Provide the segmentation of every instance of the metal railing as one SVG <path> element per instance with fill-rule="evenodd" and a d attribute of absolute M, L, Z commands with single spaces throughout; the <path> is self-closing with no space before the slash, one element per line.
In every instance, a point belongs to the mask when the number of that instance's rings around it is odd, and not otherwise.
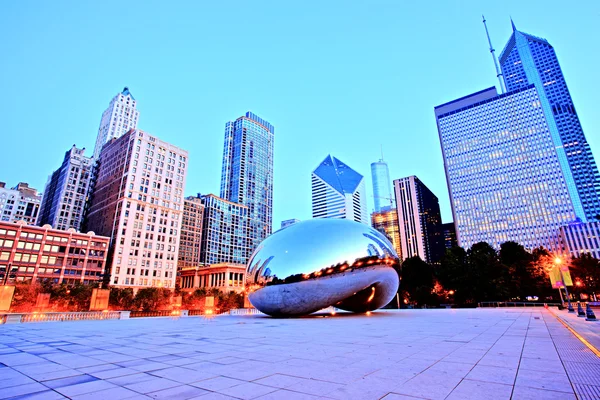
<path fill-rule="evenodd" d="M 233 309 L 229 310 L 229 315 L 259 315 L 264 314 L 255 308 L 243 308 L 241 309 Z"/>
<path fill-rule="evenodd" d="M 559 303 L 551 303 L 529 302 L 525 302 L 503 301 L 489 301 L 485 302 L 479 302 L 477 306 L 481 308 L 490 307 L 498 308 L 503 307 L 537 307 L 552 306 L 554 307 L 562 305 Z"/>
<path fill-rule="evenodd" d="M 151 317 L 166 317 L 179 316 L 180 312 L 176 311 L 166 310 L 162 310 L 158 311 L 131 311 L 130 314 L 130 318 Z"/>

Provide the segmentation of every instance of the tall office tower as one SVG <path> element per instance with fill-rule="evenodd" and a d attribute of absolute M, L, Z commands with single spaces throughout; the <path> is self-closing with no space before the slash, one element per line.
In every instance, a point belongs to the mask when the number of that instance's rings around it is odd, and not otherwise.
<path fill-rule="evenodd" d="M 582 255 L 587 253 L 600 260 L 600 221 L 587 222 L 587 223 L 577 221 L 561 227 L 560 232 L 561 243 L 563 247 L 561 252 L 567 253 L 574 257 L 579 257 Z"/>
<path fill-rule="evenodd" d="M 195 267 L 199 266 L 201 262 L 201 247 L 202 231 L 204 212 L 204 206 L 199 196 L 189 196 L 184 199 L 181 228 L 180 242 L 179 247 L 179 253 L 178 268 Z"/>
<path fill-rule="evenodd" d="M 45 188 L 37 224 L 41 226 L 48 224 L 57 229 L 66 230 L 71 228 L 80 231 L 91 180 L 91 173 L 93 162 L 91 158 L 84 156 L 85 148 L 79 149 L 74 145 L 65 154 L 62 164 L 49 178 Z"/>
<path fill-rule="evenodd" d="M 458 245 L 456 237 L 456 232 L 454 222 L 446 223 L 440 225 L 442 238 L 444 243 L 444 249 L 450 249 Z"/>
<path fill-rule="evenodd" d="M 367 211 L 367 207 L 364 177 L 336 158 L 328 155 L 324 160 L 312 173 L 312 214 L 313 218 L 336 218 L 349 219 L 369 225 L 370 223 Z"/>
<path fill-rule="evenodd" d="M 252 241 L 252 250 L 256 248 L 262 240 L 272 233 L 273 162 L 274 128 L 270 123 L 248 111 L 244 116 L 226 123 L 221 183 L 221 197 L 231 202 L 242 204 L 248 208 L 248 216 L 250 220 L 249 234 Z"/>
<path fill-rule="evenodd" d="M 371 164 L 371 169 L 373 185 L 373 191 L 375 208 L 375 212 L 378 213 L 385 210 L 388 210 L 395 207 L 393 195 L 392 196 L 391 182 L 387 163 L 382 159 Z"/>
<path fill-rule="evenodd" d="M 136 101 L 126 86 L 122 92 L 116 95 L 111 101 L 108 107 L 103 113 L 99 128 L 94 150 L 93 157 L 94 161 L 98 160 L 101 151 L 104 145 L 114 138 L 118 138 L 126 133 L 131 129 L 136 129 L 137 127 L 139 112 L 136 108 Z"/>
<path fill-rule="evenodd" d="M 438 198 L 415 176 L 410 176 L 405 178 L 394 180 L 394 185 L 400 233 L 400 239 L 402 250 L 402 259 L 418 256 L 426 262 L 438 262 L 442 257 L 444 250 L 444 246 L 440 230 L 441 216 Z"/>
<path fill-rule="evenodd" d="M 458 244 L 466 249 L 478 242 L 486 242 L 497 248 L 505 241 L 515 241 L 530 249 L 542 246 L 556 250 L 558 229 L 577 218 L 585 219 L 583 208 L 571 171 L 566 162 L 565 150 L 550 126 L 553 119 L 552 113 L 541 102 L 538 89 L 533 85 L 500 95 L 493 87 L 436 107 L 435 110 Z"/>
<path fill-rule="evenodd" d="M 16 186 L 10 189 L 7 189 L 4 182 L 0 182 L 0 221 L 9 222 L 16 222 L 22 220 L 30 224 L 35 224 L 39 215 L 39 211 L 42 195 L 38 193 L 36 189 L 30 188 L 28 184 L 21 182 Z"/>
<path fill-rule="evenodd" d="M 402 259 L 402 248 L 400 240 L 400 232 L 397 209 L 396 208 L 392 208 L 379 212 L 375 212 L 371 214 L 371 221 L 372 227 L 386 236 L 390 241 L 399 257 Z"/>
<path fill-rule="evenodd" d="M 580 199 L 587 220 L 595 220 L 600 214 L 600 176 L 590 148 L 583 131 L 563 74 L 553 47 L 547 40 L 543 39 L 518 31 L 513 24 L 513 32 L 508 42 L 500 56 L 500 62 L 506 86 L 509 91 L 526 88 L 533 84 L 537 90 L 541 107 L 544 112 L 549 130 L 555 145 L 564 147 L 564 152 L 560 151 L 559 160 L 562 169 L 570 169 L 572 174 L 575 187 Z"/>
<path fill-rule="evenodd" d="M 111 238 L 110 282 L 113 286 L 138 288 L 154 286 L 172 288 L 175 284 L 183 206 L 183 196 L 186 180 L 188 152 L 140 130 L 131 130 L 124 135 L 111 140 L 104 148 L 100 156 L 97 177 L 87 216 L 87 229 Z"/>
<path fill-rule="evenodd" d="M 210 265 L 219 263 L 238 264 L 246 264 L 255 247 L 255 239 L 250 237 L 248 233 L 252 224 L 249 207 L 210 194 L 199 196 L 204 207 L 204 215 L 202 233 L 201 253 L 200 257 L 201 263 Z"/>

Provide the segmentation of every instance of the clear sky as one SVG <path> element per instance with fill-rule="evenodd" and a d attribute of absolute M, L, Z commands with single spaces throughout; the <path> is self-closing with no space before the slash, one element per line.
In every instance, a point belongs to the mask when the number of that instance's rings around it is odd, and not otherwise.
<path fill-rule="evenodd" d="M 186 194 L 219 193 L 224 124 L 250 110 L 273 124 L 276 130 L 274 172 L 274 227 L 287 218 L 310 219 L 310 174 L 329 152 L 366 177 L 370 211 L 373 207 L 370 163 L 379 160 L 381 143 L 393 179 L 415 174 L 439 197 L 445 223 L 452 220 L 433 107 L 498 83 L 480 17 L 484 13 L 498 55 L 511 34 L 510 16 L 519 30 L 548 39 L 555 48 L 591 148 L 600 162 L 600 81 L 598 75 L 600 60 L 600 1 L 416 1 L 106 1 L 47 1 L 5 0 L 0 3 L 0 180 L 11 186 L 22 180 L 43 191 L 48 175 L 61 164 L 65 151 L 75 144 L 91 156 L 101 116 L 112 97 L 127 85 L 138 102 L 139 127 L 190 152 Z"/>

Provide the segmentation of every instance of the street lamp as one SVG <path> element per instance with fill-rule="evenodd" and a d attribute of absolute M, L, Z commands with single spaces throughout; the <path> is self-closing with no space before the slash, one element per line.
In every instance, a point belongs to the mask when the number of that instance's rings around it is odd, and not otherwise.
<path fill-rule="evenodd" d="M 557 256 L 554 260 L 555 265 L 556 265 L 560 272 L 561 278 L 563 285 L 564 286 L 568 304 L 568 312 L 575 312 L 570 300 L 570 296 L 567 287 L 564 276 L 563 271 L 561 267 L 562 261 L 563 261 L 561 257 Z"/>

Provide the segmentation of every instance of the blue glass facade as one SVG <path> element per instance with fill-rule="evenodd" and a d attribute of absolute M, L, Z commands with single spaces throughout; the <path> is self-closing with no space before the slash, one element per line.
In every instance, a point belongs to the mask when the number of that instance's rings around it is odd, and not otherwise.
<path fill-rule="evenodd" d="M 200 263 L 210 265 L 220 263 L 246 264 L 255 245 L 248 235 L 250 224 L 248 208 L 240 204 L 231 202 L 213 195 L 198 196 L 204 208 L 203 215 L 200 257 Z"/>
<path fill-rule="evenodd" d="M 532 84 L 537 88 L 541 104 L 544 109 L 551 134 L 557 149 L 560 164 L 564 171 L 569 170 L 571 174 L 566 174 L 567 183 L 578 216 L 583 220 L 593 220 L 600 214 L 600 176 L 589 146 L 586 139 L 556 55 L 554 50 L 547 40 L 518 31 L 513 24 L 513 33 L 500 56 L 500 62 L 506 86 L 509 91 L 526 87 Z"/>
<path fill-rule="evenodd" d="M 371 164 L 371 169 L 372 177 L 375 212 L 379 212 L 395 208 L 394 199 L 392 193 L 389 171 L 387 163 L 382 160 L 380 160 Z"/>
<path fill-rule="evenodd" d="M 493 87 L 435 108 L 448 185 L 458 242 L 460 246 L 467 248 L 478 242 L 485 241 L 497 248 L 505 241 L 516 241 L 531 249 L 540 246 L 557 249 L 559 228 L 577 219 L 581 207 L 575 192 L 575 198 L 569 188 L 570 169 L 563 165 L 553 137 L 551 124 L 536 87 L 531 84 L 499 96 Z"/>
<path fill-rule="evenodd" d="M 272 232 L 273 161 L 274 127 L 265 120 L 248 111 L 244 116 L 226 124 L 222 173 L 221 182 L 221 197 L 231 202 L 242 204 L 248 208 L 249 225 L 248 234 L 252 244 L 252 250 Z"/>

